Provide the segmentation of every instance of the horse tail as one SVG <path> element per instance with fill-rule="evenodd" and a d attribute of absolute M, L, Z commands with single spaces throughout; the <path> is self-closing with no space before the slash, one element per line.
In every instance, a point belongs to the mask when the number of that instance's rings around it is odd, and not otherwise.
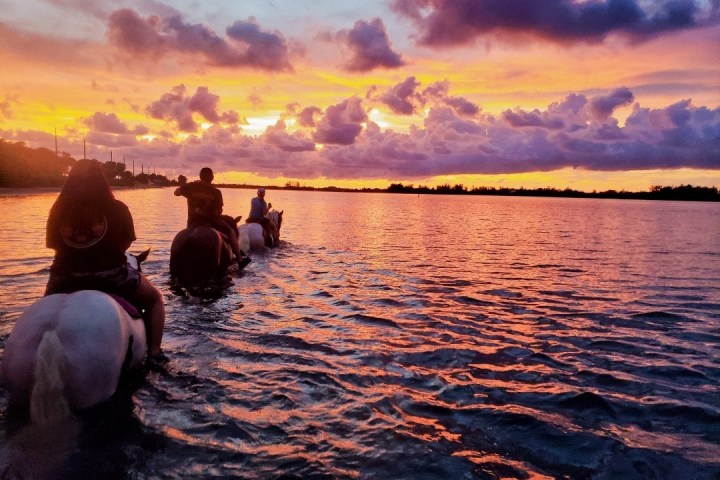
<path fill-rule="evenodd" d="M 30 401 L 30 416 L 33 423 L 44 424 L 49 424 L 68 417 L 71 412 L 65 395 L 64 382 L 62 376 L 62 370 L 65 364 L 66 360 L 60 340 L 54 331 L 49 331 L 44 333 L 37 350 L 34 374 L 35 379 Z"/>

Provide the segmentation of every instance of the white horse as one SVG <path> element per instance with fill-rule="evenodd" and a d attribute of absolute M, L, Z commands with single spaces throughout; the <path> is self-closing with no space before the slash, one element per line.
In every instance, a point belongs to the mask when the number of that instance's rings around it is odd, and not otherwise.
<path fill-rule="evenodd" d="M 49 424 L 69 416 L 73 409 L 84 409 L 101 403 L 109 399 L 117 389 L 121 373 L 142 363 L 146 354 L 146 334 L 143 320 L 132 316 L 110 295 L 96 290 L 83 290 L 68 294 L 56 294 L 43 297 L 27 308 L 17 320 L 6 342 L 4 355 L 0 367 L 0 382 L 9 392 L 11 405 L 30 409 L 31 422 L 41 424 Z M 148 255 L 144 251 L 139 261 Z"/>
<path fill-rule="evenodd" d="M 240 249 L 244 252 L 257 251 L 262 251 L 269 247 L 273 247 L 277 246 L 279 242 L 279 238 L 273 238 L 264 234 L 262 225 L 257 223 L 246 223 L 239 226 L 238 233 L 238 237 Z M 282 216 L 284 211 L 271 210 L 266 216 L 275 227 L 279 235 L 282 222 Z"/>

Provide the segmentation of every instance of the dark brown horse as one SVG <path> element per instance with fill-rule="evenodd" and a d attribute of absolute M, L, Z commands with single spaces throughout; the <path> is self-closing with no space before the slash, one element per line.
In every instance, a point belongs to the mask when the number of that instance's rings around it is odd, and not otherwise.
<path fill-rule="evenodd" d="M 234 263 L 234 257 L 227 238 L 215 228 L 206 225 L 194 226 L 179 231 L 172 242 L 170 256 L 170 272 L 172 280 L 175 286 L 187 288 L 201 288 L 217 286 L 226 283 L 227 268 Z M 237 225 L 240 217 L 231 220 Z"/>

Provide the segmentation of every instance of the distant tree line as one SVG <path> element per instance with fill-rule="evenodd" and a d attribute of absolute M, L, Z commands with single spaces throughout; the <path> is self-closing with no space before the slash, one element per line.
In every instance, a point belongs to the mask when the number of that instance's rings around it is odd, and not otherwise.
<path fill-rule="evenodd" d="M 390 185 L 387 191 L 391 193 L 430 194 L 490 195 L 509 196 L 560 197 L 585 198 L 610 198 L 633 199 L 712 201 L 720 201 L 720 194 L 717 187 L 703 187 L 687 185 L 673 186 L 651 186 L 647 192 L 637 192 L 609 190 L 600 192 L 594 191 L 590 193 L 571 189 L 541 188 L 532 189 L 516 188 L 474 187 L 470 189 L 461 184 L 452 185 L 446 184 L 435 187 L 405 185 L 398 183 Z"/>
<path fill-rule="evenodd" d="M 77 160 L 65 152 L 57 154 L 46 148 L 29 148 L 22 142 L 13 143 L 0 139 L 0 187 L 47 187 L 62 186 L 71 168 Z M 111 185 L 118 186 L 146 185 L 150 184 L 161 185 L 169 185 L 170 181 L 164 175 L 149 174 L 143 173 L 133 176 L 132 172 L 126 170 L 126 164 L 112 161 L 104 162 L 100 162 Z"/>

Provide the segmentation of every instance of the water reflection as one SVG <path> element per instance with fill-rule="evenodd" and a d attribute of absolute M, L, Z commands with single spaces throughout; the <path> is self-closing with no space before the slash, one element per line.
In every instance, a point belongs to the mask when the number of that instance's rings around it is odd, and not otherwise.
<path fill-rule="evenodd" d="M 169 241 L 185 223 L 186 206 L 167 189 L 117 192 L 134 214 L 139 249 L 153 248 L 144 270 L 165 296 L 169 313 L 165 349 L 172 359 L 166 372 L 152 372 L 130 399 L 132 415 L 125 418 L 132 433 L 107 434 L 122 459 L 102 449 L 86 451 L 89 465 L 108 455 L 103 472 L 117 466 L 145 477 L 350 478 L 713 478 L 720 472 L 720 401 L 718 360 L 720 292 L 715 282 L 720 260 L 714 241 L 720 232 L 718 205 L 562 199 L 452 197 L 269 191 L 272 203 L 285 211 L 282 248 L 257 257 L 224 295 L 211 301 L 173 295 L 168 286 Z M 0 199 L 7 212 L 42 211 L 42 221 L 19 221 L 0 246 L 0 288 L 7 301 L 0 309 L 0 346 L 18 312 L 42 294 L 51 252 L 44 249 L 44 221 L 53 196 Z M 223 190 L 228 213 L 245 216 L 252 190 Z"/>

